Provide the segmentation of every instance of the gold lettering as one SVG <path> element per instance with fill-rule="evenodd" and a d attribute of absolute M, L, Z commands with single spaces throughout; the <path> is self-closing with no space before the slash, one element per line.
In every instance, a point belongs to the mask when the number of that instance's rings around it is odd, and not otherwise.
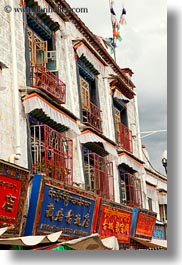
<path fill-rule="evenodd" d="M 70 198 L 70 197 L 69 193 L 65 192 L 63 194 L 64 205 L 67 206 L 68 206 Z"/>
<path fill-rule="evenodd" d="M 64 216 L 63 213 L 63 208 L 60 208 L 57 213 L 55 219 L 55 221 L 57 221 L 61 222 L 62 221 Z"/>
<path fill-rule="evenodd" d="M 78 214 L 76 216 L 75 214 L 74 224 L 76 225 L 81 226 L 81 216 L 82 215 Z"/>
<path fill-rule="evenodd" d="M 16 197 L 11 195 L 11 194 L 7 195 L 6 194 L 6 199 L 2 207 L 2 209 L 3 209 L 8 212 L 13 212 L 14 205 L 16 198 Z"/>
<path fill-rule="evenodd" d="M 16 220 L 16 218 L 13 218 L 5 216 L 0 216 L 0 220 L 7 221 L 11 222 Z"/>
<path fill-rule="evenodd" d="M 53 220 L 54 216 L 53 218 L 54 209 L 54 205 L 52 204 L 48 204 L 46 212 L 46 216 L 48 219 L 49 217 L 52 222 Z"/>
<path fill-rule="evenodd" d="M 51 187 L 48 192 L 48 194 L 52 199 L 53 197 L 56 202 L 57 202 L 62 199 L 64 201 L 64 205 L 67 206 L 68 206 L 69 202 L 71 202 L 73 204 L 78 204 L 76 205 L 81 206 L 90 207 L 91 203 L 91 202 L 85 200 L 84 201 L 82 197 L 76 198 L 72 196 L 67 192 L 65 191 L 61 193 L 61 191 L 57 189 L 55 190 Z"/>
<path fill-rule="evenodd" d="M 88 228 L 89 226 L 89 214 L 87 213 L 84 217 L 84 222 L 83 220 L 82 226 Z"/>
<path fill-rule="evenodd" d="M 65 215 L 66 221 L 68 224 L 71 224 L 73 215 L 73 211 L 71 210 L 69 210 L 66 216 Z"/>

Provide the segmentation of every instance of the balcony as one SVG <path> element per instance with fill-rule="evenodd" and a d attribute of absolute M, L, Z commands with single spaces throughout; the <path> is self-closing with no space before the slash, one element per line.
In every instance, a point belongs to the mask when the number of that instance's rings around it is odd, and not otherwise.
<path fill-rule="evenodd" d="M 113 170 L 113 164 L 104 157 L 100 156 L 96 153 L 87 151 L 88 152 L 84 152 L 84 172 L 85 176 L 86 190 L 88 190 L 94 192 L 99 196 L 105 199 L 115 200 L 114 199 L 114 191 Z"/>
<path fill-rule="evenodd" d="M 65 83 L 64 83 L 50 71 L 46 68 L 43 66 L 33 66 L 32 69 L 32 87 L 37 88 L 49 95 L 55 99 L 59 101 L 59 103 L 64 104 L 66 100 L 66 87 Z"/>
<path fill-rule="evenodd" d="M 127 128 L 124 124 L 121 123 L 116 126 L 117 127 L 116 134 L 116 140 L 120 147 L 125 150 L 131 153 L 133 153 L 132 142 L 132 131 Z"/>
<path fill-rule="evenodd" d="M 129 173 L 122 173 L 120 177 L 121 177 L 121 182 L 120 186 L 121 192 L 121 202 L 122 204 L 126 204 L 127 206 L 136 207 L 141 207 L 142 205 L 141 189 L 141 185 L 140 178 L 139 180 L 136 176 Z"/>
<path fill-rule="evenodd" d="M 88 102 L 90 103 L 86 106 L 88 107 L 84 107 L 83 103 L 82 105 L 83 121 L 84 125 L 85 124 L 92 127 L 97 130 L 97 131 L 102 132 L 102 125 L 101 112 L 100 108 L 91 102 Z"/>
<path fill-rule="evenodd" d="M 31 141 L 32 161 L 32 165 L 33 173 L 43 174 L 48 177 L 59 180 L 67 184 L 72 184 L 72 140 L 68 138 L 63 134 L 60 133 L 46 125 L 31 125 L 30 130 L 31 128 Z"/>

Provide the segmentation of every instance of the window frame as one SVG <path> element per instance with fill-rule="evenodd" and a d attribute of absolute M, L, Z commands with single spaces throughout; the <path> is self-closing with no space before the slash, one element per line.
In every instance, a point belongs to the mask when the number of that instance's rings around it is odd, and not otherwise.
<path fill-rule="evenodd" d="M 30 131 L 29 135 L 31 144 L 31 160 L 32 166 L 31 164 L 33 174 L 43 174 L 50 178 L 55 179 L 67 184 L 72 185 L 73 183 L 73 142 L 71 138 L 67 137 L 66 132 L 61 133 L 44 123 L 29 115 L 29 125 Z M 65 140 L 68 143 L 65 146 Z"/>
<path fill-rule="evenodd" d="M 141 181 L 134 173 L 130 173 L 127 171 L 123 171 L 121 172 L 120 173 L 120 202 L 126 205 L 133 207 L 141 207 L 142 205 L 142 196 L 141 185 Z M 125 196 L 122 195 L 125 194 Z"/>
<path fill-rule="evenodd" d="M 85 190 L 91 191 L 95 193 L 99 196 L 105 199 L 115 200 L 114 199 L 114 183 L 113 168 L 113 164 L 112 162 L 108 160 L 108 156 L 102 156 L 98 154 L 92 150 L 82 145 L 83 164 L 85 183 Z M 92 170 L 91 172 L 88 170 Z"/>

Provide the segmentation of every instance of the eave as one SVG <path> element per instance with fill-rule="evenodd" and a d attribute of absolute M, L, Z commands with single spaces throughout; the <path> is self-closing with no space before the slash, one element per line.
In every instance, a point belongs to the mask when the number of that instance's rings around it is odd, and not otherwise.
<path fill-rule="evenodd" d="M 126 85 L 127 83 L 131 86 L 134 86 L 131 80 L 128 80 L 127 76 L 123 73 L 121 68 L 119 66 L 110 55 L 95 36 L 90 30 L 84 23 L 71 8 L 69 4 L 64 0 L 47 0 L 47 1 L 50 5 L 52 8 L 56 8 L 61 7 L 66 10 L 70 10 L 65 14 L 65 21 L 67 21 L 72 22 L 75 26 L 86 39 L 89 43 L 96 51 L 102 58 L 113 70 L 123 81 Z"/>

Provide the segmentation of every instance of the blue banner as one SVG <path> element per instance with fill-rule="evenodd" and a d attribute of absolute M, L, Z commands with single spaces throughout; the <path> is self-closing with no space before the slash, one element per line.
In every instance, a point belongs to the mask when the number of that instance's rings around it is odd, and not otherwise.
<path fill-rule="evenodd" d="M 165 226 L 155 225 L 153 233 L 153 236 L 152 237 L 156 239 L 165 239 L 164 227 Z"/>
<path fill-rule="evenodd" d="M 133 236 L 135 235 L 135 229 L 138 215 L 139 209 L 134 207 L 133 209 L 132 220 L 131 228 L 130 235 Z"/>
<path fill-rule="evenodd" d="M 37 206 L 40 189 L 42 181 L 42 176 L 37 174 L 35 174 L 33 180 L 32 184 L 31 195 L 30 200 L 28 213 L 27 218 L 26 226 L 25 227 L 24 236 L 32 235 L 33 233 L 33 229 L 36 213 Z"/>
<path fill-rule="evenodd" d="M 45 186 L 43 194 L 43 198 L 40 211 L 40 218 L 37 231 L 40 232 L 50 232 L 63 231 L 63 235 L 67 235 L 80 237 L 90 235 L 93 221 L 93 217 L 95 206 L 95 200 L 80 195 L 60 188 L 45 184 Z"/>

